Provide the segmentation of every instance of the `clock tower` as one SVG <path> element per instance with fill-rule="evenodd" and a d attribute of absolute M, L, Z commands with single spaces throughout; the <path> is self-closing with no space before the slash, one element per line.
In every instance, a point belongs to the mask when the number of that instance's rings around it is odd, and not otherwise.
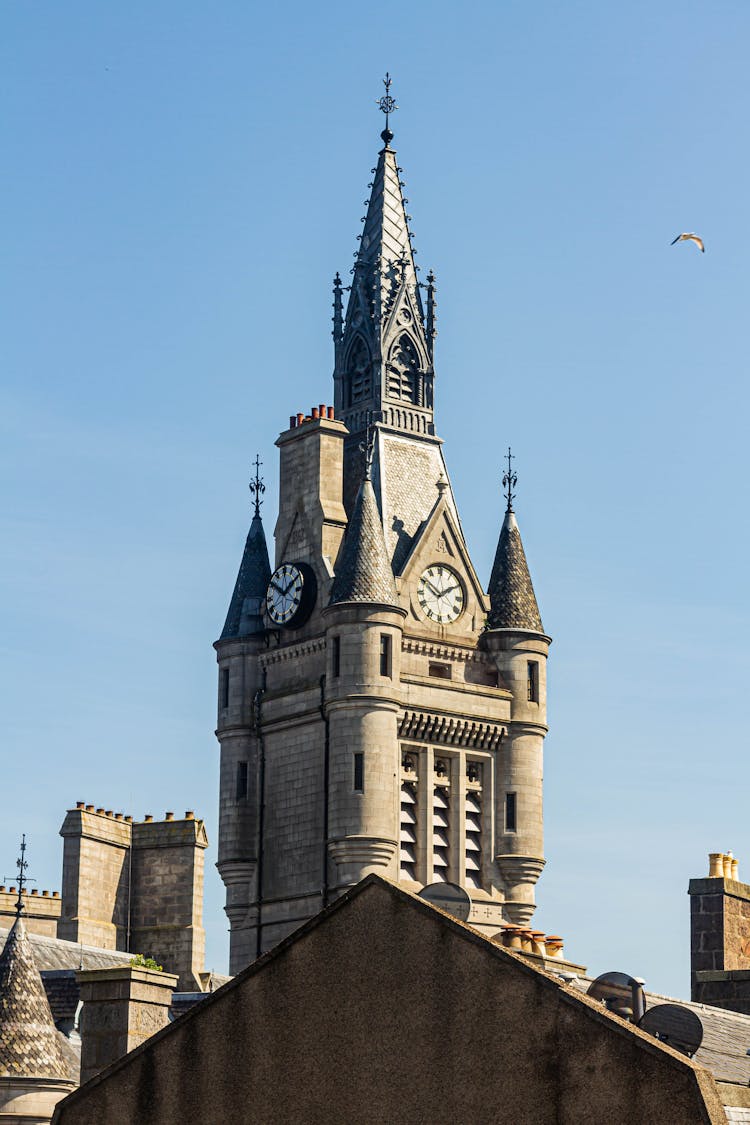
<path fill-rule="evenodd" d="M 550 639 L 544 632 L 513 508 L 515 477 L 509 459 L 505 480 L 507 504 L 487 593 L 468 554 L 434 417 L 435 278 L 420 284 L 389 118 L 395 109 L 388 78 L 381 106 L 387 117 L 347 301 L 339 274 L 334 281 L 334 403 L 294 414 L 279 437 L 280 483 L 274 566 L 270 565 L 260 510 L 262 483 L 256 472 L 254 515 L 225 625 L 216 647 L 219 667 L 218 736 L 221 747 L 219 862 L 230 923 L 230 972 L 236 972 L 370 872 L 378 872 L 417 892 L 431 883 L 458 883 L 471 897 L 470 924 L 494 934 L 504 922 L 528 924 L 534 909 L 534 887 L 544 864 L 542 826 L 542 745 L 546 729 L 546 660 Z"/>

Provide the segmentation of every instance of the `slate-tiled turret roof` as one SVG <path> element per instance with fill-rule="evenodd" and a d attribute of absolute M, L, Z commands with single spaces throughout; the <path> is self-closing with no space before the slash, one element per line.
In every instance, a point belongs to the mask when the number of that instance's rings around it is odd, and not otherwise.
<path fill-rule="evenodd" d="M 488 622 L 490 628 L 527 630 L 542 633 L 543 627 L 514 511 L 510 507 L 506 512 L 499 539 L 488 590 L 491 606 Z"/>
<path fill-rule="evenodd" d="M 41 978 L 35 966 L 23 919 L 19 916 L 0 955 L 0 1076 L 9 1077 L 69 1079 L 69 1071 L 65 1061 Z"/>
<path fill-rule="evenodd" d="M 347 530 L 343 548 L 332 589 L 330 603 L 366 602 L 390 605 L 398 605 L 394 577 L 389 561 L 379 509 L 371 480 L 367 477 L 361 484 Z"/>
<path fill-rule="evenodd" d="M 267 546 L 261 516 L 257 513 L 252 520 L 226 620 L 220 639 L 224 640 L 248 635 L 259 632 L 262 628 L 262 605 L 271 575 Z"/>

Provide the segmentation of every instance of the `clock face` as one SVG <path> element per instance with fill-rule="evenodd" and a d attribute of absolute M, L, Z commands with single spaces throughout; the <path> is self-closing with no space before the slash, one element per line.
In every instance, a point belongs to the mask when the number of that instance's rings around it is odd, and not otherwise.
<path fill-rule="evenodd" d="M 420 577 L 417 589 L 419 603 L 422 611 L 427 618 L 438 623 L 452 623 L 459 617 L 464 607 L 464 592 L 463 587 L 455 571 L 443 565 L 437 564 L 426 569 Z"/>
<path fill-rule="evenodd" d="M 303 564 L 286 563 L 277 568 L 271 578 L 266 595 L 266 606 L 269 617 L 276 625 L 287 626 L 300 624 L 302 620 L 313 607 L 315 594 L 315 583 L 314 574 L 311 569 Z"/>

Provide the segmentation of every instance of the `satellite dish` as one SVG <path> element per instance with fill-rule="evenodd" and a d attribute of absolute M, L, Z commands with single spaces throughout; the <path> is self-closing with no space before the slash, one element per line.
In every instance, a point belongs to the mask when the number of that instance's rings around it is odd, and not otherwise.
<path fill-rule="evenodd" d="M 622 972 L 607 972 L 596 978 L 589 987 L 587 994 L 593 998 L 601 1001 L 608 1010 L 626 1019 L 637 1023 L 645 1012 L 646 1004 L 641 981 Z"/>
<path fill-rule="evenodd" d="M 651 1008 L 640 1020 L 638 1026 L 661 1041 L 691 1058 L 701 1045 L 703 1037 L 703 1025 L 698 1016 L 689 1009 L 680 1005 L 665 1003 Z"/>
<path fill-rule="evenodd" d="M 467 921 L 471 910 L 471 900 L 468 894 L 461 886 L 448 882 L 435 882 L 426 886 L 420 891 L 418 896 L 461 921 Z"/>

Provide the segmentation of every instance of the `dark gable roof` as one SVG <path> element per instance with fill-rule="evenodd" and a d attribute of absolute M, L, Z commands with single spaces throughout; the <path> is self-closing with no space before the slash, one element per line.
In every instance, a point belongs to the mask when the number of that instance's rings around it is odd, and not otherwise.
<path fill-rule="evenodd" d="M 226 640 L 259 632 L 262 628 L 262 608 L 271 573 L 265 534 L 260 516 L 256 514 L 252 521 L 247 538 L 241 563 L 223 630 L 220 639 Z"/>
<path fill-rule="evenodd" d="M 388 557 L 380 514 L 372 483 L 366 478 L 361 484 L 347 529 L 343 547 L 332 588 L 330 604 L 357 602 L 397 605 L 397 597 L 394 577 Z"/>
<path fill-rule="evenodd" d="M 543 633 L 543 627 L 518 526 L 513 511 L 507 511 L 505 517 L 499 539 L 488 590 L 491 606 L 488 622 L 489 628 L 502 629 L 515 629 Z"/>
<path fill-rule="evenodd" d="M 40 975 L 36 967 L 22 918 L 18 918 L 0 955 L 0 1075 L 7 1077 L 59 1079 L 69 1081 L 69 1068 L 64 1057 Z"/>

